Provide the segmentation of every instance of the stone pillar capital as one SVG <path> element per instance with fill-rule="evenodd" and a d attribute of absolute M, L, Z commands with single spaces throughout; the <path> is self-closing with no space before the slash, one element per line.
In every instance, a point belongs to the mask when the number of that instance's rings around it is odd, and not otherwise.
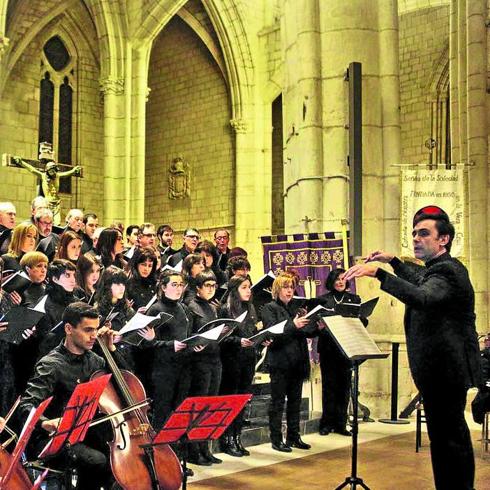
<path fill-rule="evenodd" d="M 116 95 L 121 95 L 124 93 L 125 83 L 124 79 L 120 78 L 111 77 L 107 77 L 99 80 L 99 89 L 103 95 L 107 95 L 111 94 Z"/>
<path fill-rule="evenodd" d="M 248 124 L 246 120 L 242 119 L 230 119 L 230 124 L 235 132 L 238 134 L 244 134 L 248 132 Z"/>

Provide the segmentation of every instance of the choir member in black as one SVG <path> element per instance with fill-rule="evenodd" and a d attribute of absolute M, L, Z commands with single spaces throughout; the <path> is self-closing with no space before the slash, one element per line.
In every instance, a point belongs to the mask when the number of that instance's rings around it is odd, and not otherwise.
<path fill-rule="evenodd" d="M 183 298 L 183 302 L 188 305 L 196 296 L 196 276 L 205 270 L 205 262 L 203 257 L 199 254 L 190 254 L 186 256 L 183 262 L 182 271 L 183 276 L 186 283 L 186 287 Z"/>
<path fill-rule="evenodd" d="M 27 274 L 32 283 L 23 293 L 22 304 L 31 307 L 37 304 L 44 294 L 46 289 L 45 282 L 47 274 L 48 262 L 48 258 L 42 252 L 33 251 L 25 254 L 20 261 L 20 264 L 22 268 Z"/>
<path fill-rule="evenodd" d="M 164 265 L 167 263 L 168 258 L 178 251 L 172 248 L 174 232 L 171 226 L 167 224 L 165 224 L 158 227 L 157 233 L 157 237 L 159 241 L 158 250 L 160 254 L 161 258 L 161 264 Z"/>
<path fill-rule="evenodd" d="M 127 259 L 131 259 L 135 251 L 138 246 L 138 241 L 139 225 L 129 225 L 126 229 L 126 237 L 127 243 L 123 251 L 124 255 Z"/>
<path fill-rule="evenodd" d="M 214 234 L 215 243 L 218 250 L 218 256 L 216 264 L 222 271 L 225 271 L 227 266 L 227 262 L 229 258 L 230 250 L 229 246 L 230 238 L 230 233 L 225 229 L 217 229 Z"/>
<path fill-rule="evenodd" d="M 153 341 L 144 343 L 144 347 L 150 347 L 153 354 L 153 362 L 151 366 L 151 389 L 153 401 L 153 427 L 158 431 L 164 424 L 169 415 L 188 395 L 190 386 L 190 359 L 186 344 L 181 342 L 191 335 L 191 316 L 187 306 L 180 301 L 182 297 L 185 285 L 184 279 L 180 273 L 165 270 L 160 277 L 158 285 L 158 300 L 149 308 L 147 315 L 155 316 L 162 312 L 169 313 L 173 317 L 163 325 L 155 330 L 156 336 Z"/>
<path fill-rule="evenodd" d="M 65 339 L 38 362 L 33 375 L 21 400 L 19 411 L 24 421 L 31 410 L 49 397 L 54 396 L 30 439 L 28 453 L 36 457 L 49 439 L 48 434 L 56 429 L 64 408 L 77 384 L 89 381 L 95 372 L 105 368 L 107 361 L 92 351 L 97 337 L 103 340 L 119 366 L 126 367 L 124 358 L 113 343 L 114 332 L 104 326 L 99 329 L 99 317 L 96 309 L 84 303 L 76 302 L 67 307 L 63 315 Z M 84 442 L 63 449 L 61 453 L 49 461 L 49 466 L 63 470 L 68 464 L 74 465 L 78 473 L 77 488 L 89 490 L 103 488 L 112 488 L 113 480 L 107 455 L 107 446 L 100 441 L 98 428 L 90 429 Z"/>
<path fill-rule="evenodd" d="M 203 256 L 204 260 L 205 268 L 211 270 L 215 275 L 217 279 L 218 287 L 219 287 L 226 283 L 227 279 L 225 273 L 219 268 L 218 263 L 218 258 L 219 256 L 217 247 L 211 242 L 206 239 L 198 244 L 195 252 Z"/>
<path fill-rule="evenodd" d="M 98 216 L 94 213 L 86 213 L 83 218 L 83 224 L 82 241 L 82 249 L 81 253 L 84 254 L 94 249 L 94 245 L 93 238 L 95 231 L 98 226 Z"/>
<path fill-rule="evenodd" d="M 225 304 L 221 305 L 218 317 L 223 318 L 235 318 L 247 311 L 247 316 L 232 333 L 221 342 L 222 377 L 219 395 L 244 394 L 250 392 L 255 370 L 256 354 L 253 342 L 247 339 L 256 333 L 257 318 L 251 299 L 251 278 L 240 276 L 233 276 L 228 283 L 228 296 Z M 243 447 L 241 441 L 241 433 L 243 422 L 243 413 L 240 413 L 222 437 L 221 444 L 223 452 L 232 456 L 247 456 L 251 453 Z"/>
<path fill-rule="evenodd" d="M 250 263 L 246 257 L 242 256 L 237 256 L 229 258 L 227 265 L 226 273 L 229 278 L 233 277 L 234 275 L 247 276 L 250 274 L 251 267 Z"/>
<path fill-rule="evenodd" d="M 319 333 L 318 350 L 320 357 L 320 362 L 322 381 L 322 416 L 320 422 L 320 435 L 327 435 L 333 432 L 350 437 L 351 433 L 346 427 L 348 415 L 347 411 L 351 388 L 351 362 L 343 354 L 329 333 L 323 327 Z M 361 304 L 360 297 L 347 291 L 347 284 L 344 279 L 345 270 L 340 267 L 331 271 L 326 279 L 325 286 L 328 293 L 317 298 L 318 303 L 328 309 L 333 310 L 340 304 Z M 363 319 L 363 323 L 367 324 L 367 319 Z"/>
<path fill-rule="evenodd" d="M 48 267 L 48 283 L 46 289 L 47 299 L 45 305 L 46 316 L 42 317 L 37 327 L 36 335 L 39 345 L 38 358 L 44 356 L 57 345 L 59 344 L 64 335 L 62 320 L 63 313 L 66 307 L 77 300 L 74 294 L 76 286 L 75 272 L 76 268 L 74 264 L 67 260 L 61 259 L 55 259 Z"/>
<path fill-rule="evenodd" d="M 177 252 L 169 257 L 167 262 L 169 266 L 173 267 L 185 259 L 189 254 L 193 254 L 198 244 L 200 238 L 198 230 L 194 228 L 188 228 L 184 231 L 183 238 L 183 245 L 181 249 Z"/>
<path fill-rule="evenodd" d="M 191 396 L 212 396 L 218 394 L 221 382 L 221 374 L 222 370 L 219 343 L 210 343 L 203 350 L 192 355 L 191 368 Z M 216 308 L 210 302 L 214 296 L 217 286 L 216 278 L 211 271 L 204 271 L 196 276 L 196 296 L 189 304 L 189 309 L 192 315 L 192 333 L 196 333 L 207 323 L 217 318 Z M 207 466 L 214 463 L 221 463 L 221 460 L 212 455 L 207 442 L 190 445 L 189 462 Z"/>
<path fill-rule="evenodd" d="M 7 253 L 12 231 L 15 226 L 16 220 L 16 209 L 14 205 L 10 202 L 0 202 L 0 254 Z"/>
<path fill-rule="evenodd" d="M 50 209 L 42 208 L 36 212 L 34 219 L 39 235 L 39 242 L 37 246 L 37 250 L 43 253 L 47 256 L 49 261 L 53 260 L 59 244 L 59 235 L 53 231 L 53 214 Z"/>
<path fill-rule="evenodd" d="M 77 286 L 76 294 L 81 300 L 86 302 L 91 305 L 95 305 L 95 299 L 97 288 L 101 273 L 102 265 L 99 258 L 91 254 L 81 255 L 77 262 L 76 278 Z"/>
<path fill-rule="evenodd" d="M 4 260 L 4 273 L 8 271 L 20 271 L 22 268 L 20 264 L 20 260 L 25 253 L 35 250 L 37 241 L 37 229 L 34 224 L 26 223 L 21 223 L 14 228 L 11 237 L 7 254 L 2 255 L 2 259 Z"/>
<path fill-rule="evenodd" d="M 108 267 L 112 265 L 122 269 L 126 268 L 127 264 L 122 255 L 123 249 L 123 237 L 120 231 L 114 228 L 106 228 L 101 232 L 97 242 L 95 250 L 102 263 L 103 267 Z"/>
<path fill-rule="evenodd" d="M 68 260 L 76 265 L 76 264 L 81 252 L 82 242 L 81 236 L 77 233 L 73 231 L 69 230 L 61 234 L 60 240 L 55 258 Z"/>
<path fill-rule="evenodd" d="M 130 269 L 130 276 L 127 285 L 127 298 L 131 301 L 133 309 L 137 311 L 141 308 L 146 306 L 155 294 L 156 290 L 156 286 L 157 256 L 153 248 L 147 247 L 142 249 L 137 249 L 129 263 Z"/>
<path fill-rule="evenodd" d="M 66 216 L 66 226 L 63 232 L 69 231 L 73 231 L 81 236 L 83 224 L 83 212 L 79 209 L 70 209 Z"/>
<path fill-rule="evenodd" d="M 117 314 L 111 321 L 111 329 L 117 332 L 133 317 L 135 313 L 128 300 L 126 293 L 126 286 L 129 279 L 122 269 L 114 266 L 108 266 L 103 272 L 100 281 L 100 285 L 97 290 L 96 297 L 96 305 L 102 318 L 106 319 L 109 314 Z"/>
<path fill-rule="evenodd" d="M 0 413 L 4 415 L 8 412 L 15 400 L 16 396 L 16 384 L 14 362 L 16 349 L 13 345 L 0 339 L 0 409 Z M 0 332 L 4 332 L 7 327 L 7 323 L 0 321 Z M 6 293 L 0 292 L 0 298 Z"/>
<path fill-rule="evenodd" d="M 262 318 L 264 329 L 283 321 L 287 320 L 283 334 L 275 337 L 269 348 L 269 362 L 271 385 L 271 399 L 269 411 L 269 424 L 272 449 L 283 452 L 291 452 L 291 447 L 302 449 L 309 449 L 310 445 L 303 442 L 300 436 L 300 407 L 303 381 L 309 378 L 310 364 L 306 338 L 307 334 L 301 330 L 309 323 L 309 319 L 302 316 L 303 312 L 296 307 L 291 300 L 293 299 L 295 282 L 293 277 L 289 274 L 281 274 L 273 281 L 272 292 L 273 301 L 263 306 L 262 313 Z M 282 438 L 282 416 L 286 397 L 287 401 L 286 415 L 287 419 L 287 436 L 285 444 Z"/>

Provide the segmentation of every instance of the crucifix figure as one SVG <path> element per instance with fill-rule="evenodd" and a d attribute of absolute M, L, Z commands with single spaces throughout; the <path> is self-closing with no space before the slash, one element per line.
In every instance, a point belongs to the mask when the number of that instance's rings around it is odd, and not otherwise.
<path fill-rule="evenodd" d="M 304 224 L 305 228 L 305 232 L 308 233 L 309 233 L 309 224 L 314 221 L 316 220 L 311 218 L 309 218 L 306 214 L 305 217 L 302 219 L 301 220 Z"/>
<path fill-rule="evenodd" d="M 20 157 L 7 155 L 3 154 L 3 164 L 6 166 L 12 166 L 24 168 L 39 178 L 41 182 L 41 187 L 42 193 L 47 200 L 54 217 L 54 224 L 59 225 L 61 221 L 60 211 L 61 209 L 61 200 L 59 194 L 60 178 L 72 176 L 80 177 L 81 173 L 82 167 L 77 165 L 73 167 L 66 164 L 61 164 L 54 161 L 54 152 L 50 143 L 40 143 L 39 148 L 39 161 L 33 160 L 26 160 Z M 68 170 L 60 172 L 60 167 L 66 167 Z"/>

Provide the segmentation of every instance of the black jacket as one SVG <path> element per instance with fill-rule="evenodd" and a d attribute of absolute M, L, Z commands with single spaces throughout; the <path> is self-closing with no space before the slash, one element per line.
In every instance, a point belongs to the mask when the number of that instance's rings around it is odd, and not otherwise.
<path fill-rule="evenodd" d="M 462 387 L 478 386 L 480 381 L 479 351 L 475 326 L 474 293 L 467 270 L 461 262 L 446 253 L 426 263 L 426 267 L 403 264 L 397 257 L 391 261 L 396 277 L 380 268 L 376 274 L 381 283 L 381 288 L 404 303 L 406 307 L 404 322 L 409 362 L 415 383 L 421 391 L 438 387 Z"/>
<path fill-rule="evenodd" d="M 156 287 L 155 281 L 149 278 L 143 279 L 144 278 L 131 277 L 128 282 L 126 288 L 126 294 L 129 300 L 133 301 L 132 308 L 136 311 L 141 307 L 146 306 L 153 296 L 155 295 Z"/>
<path fill-rule="evenodd" d="M 287 306 L 279 300 L 274 300 L 264 305 L 262 312 L 262 319 L 264 328 L 270 327 L 287 319 L 284 334 L 275 336 L 272 343 L 269 347 L 269 363 L 270 369 L 288 370 L 293 369 L 304 379 L 308 379 L 310 372 L 310 364 L 306 338 L 316 334 L 308 334 L 301 329 L 297 329 L 293 323 L 296 313 L 297 308 L 291 301 Z"/>
<path fill-rule="evenodd" d="M 188 307 L 192 318 L 192 333 L 196 334 L 200 328 L 210 321 L 217 319 L 217 313 L 215 307 L 207 301 L 197 296 L 189 303 Z M 218 343 L 211 343 L 206 346 L 203 351 L 196 353 L 193 357 L 193 361 L 214 362 L 219 362 L 220 356 L 220 347 Z"/>
<path fill-rule="evenodd" d="M 81 355 L 73 354 L 61 343 L 45 356 L 39 360 L 35 367 L 35 371 L 29 382 L 20 402 L 19 409 L 21 420 L 25 421 L 31 409 L 49 397 L 53 395 L 53 399 L 49 405 L 40 420 L 40 422 L 62 416 L 64 408 L 77 384 L 89 381 L 92 375 L 97 371 L 105 368 L 106 364 L 104 359 L 90 350 Z M 121 353 L 116 350 L 112 354 L 118 366 L 125 368 L 127 363 Z M 36 437 L 46 437 L 47 433 L 40 428 Z"/>
<path fill-rule="evenodd" d="M 242 323 L 240 323 L 228 337 L 224 338 L 220 344 L 221 348 L 221 359 L 239 362 L 243 359 L 256 359 L 255 347 L 251 347 L 241 348 L 241 338 L 248 338 L 257 333 L 256 325 L 258 320 L 253 305 L 251 305 L 247 315 Z M 233 315 L 231 314 L 227 305 L 221 305 L 218 314 L 218 318 L 233 318 Z M 242 312 L 247 311 L 247 303 L 242 302 Z"/>
<path fill-rule="evenodd" d="M 36 334 L 39 344 L 39 348 L 38 359 L 45 355 L 61 342 L 65 334 L 63 325 L 61 323 L 65 307 L 77 300 L 72 292 L 68 292 L 58 285 L 51 282 L 46 289 L 48 297 L 45 304 L 46 315 L 42 318 L 38 324 Z"/>
<path fill-rule="evenodd" d="M 190 354 L 189 349 L 184 349 L 175 353 L 174 346 L 174 340 L 181 341 L 187 338 L 191 335 L 191 315 L 186 305 L 179 302 L 164 297 L 151 306 L 147 313 L 149 316 L 156 316 L 159 312 L 164 312 L 173 315 L 171 319 L 159 327 L 155 331 L 156 335 L 154 341 L 144 343 L 154 348 L 154 370 L 160 370 L 169 362 L 175 363 L 184 361 L 188 359 Z"/>
<path fill-rule="evenodd" d="M 168 257 L 168 259 L 167 264 L 172 267 L 176 266 L 176 265 L 187 257 L 190 253 L 185 247 L 182 247 L 179 251 Z"/>
<path fill-rule="evenodd" d="M 40 240 L 36 248 L 36 250 L 45 254 L 48 258 L 49 262 L 52 262 L 57 251 L 59 245 L 60 239 L 58 235 L 52 232 L 46 237 Z"/>
<path fill-rule="evenodd" d="M 0 225 L 0 253 L 3 254 L 7 252 L 10 242 L 12 233 L 12 229 L 10 229 L 4 226 L 5 225 Z"/>

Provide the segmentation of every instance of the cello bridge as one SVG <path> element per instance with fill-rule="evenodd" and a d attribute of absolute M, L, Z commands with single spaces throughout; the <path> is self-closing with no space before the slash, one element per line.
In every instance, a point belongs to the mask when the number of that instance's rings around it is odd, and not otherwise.
<path fill-rule="evenodd" d="M 140 424 L 139 426 L 131 430 L 130 435 L 133 436 L 139 436 L 144 435 L 149 431 L 150 427 L 150 425 L 148 424 Z"/>

